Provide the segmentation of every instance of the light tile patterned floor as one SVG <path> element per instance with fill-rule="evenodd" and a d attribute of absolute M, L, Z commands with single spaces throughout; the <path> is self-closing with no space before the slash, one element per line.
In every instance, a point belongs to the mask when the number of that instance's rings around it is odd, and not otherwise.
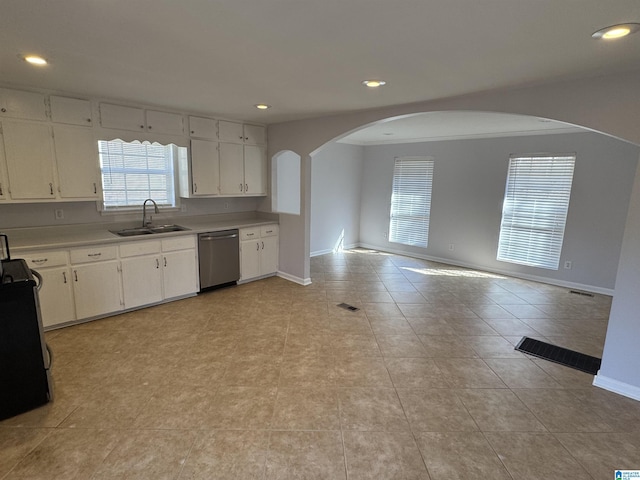
<path fill-rule="evenodd" d="M 569 293 L 567 289 L 392 255 L 360 250 L 312 258 L 312 286 L 301 287 L 276 277 L 48 333 L 47 338 L 55 353 L 56 402 L 0 423 L 0 479 L 323 479 L 434 479 L 612 479 L 614 469 L 640 469 L 640 403 L 593 387 L 589 375 L 515 352 L 512 346 L 526 335 L 601 356 L 611 298 L 599 295 L 593 298 Z M 361 308 L 354 313 L 335 306 L 343 301 Z"/>

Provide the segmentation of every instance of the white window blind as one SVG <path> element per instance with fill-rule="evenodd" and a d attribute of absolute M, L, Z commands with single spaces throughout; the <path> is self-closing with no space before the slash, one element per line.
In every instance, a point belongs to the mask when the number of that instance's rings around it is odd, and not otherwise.
<path fill-rule="evenodd" d="M 174 148 L 171 144 L 166 146 L 154 143 L 136 141 L 132 142 L 125 142 L 121 140 L 98 141 L 103 192 L 104 208 L 108 210 L 135 206 L 140 207 L 145 199 L 151 198 L 160 206 L 174 207 L 176 203 L 174 172 Z"/>
<path fill-rule="evenodd" d="M 414 246 L 427 247 L 429 226 L 434 164 L 433 159 L 426 157 L 401 157 L 395 159 L 391 204 L 389 235 L 389 241 Z"/>
<path fill-rule="evenodd" d="M 546 155 L 514 156 L 510 158 L 499 240 L 497 260 L 557 270 L 562 247 L 575 163 L 575 155 Z"/>

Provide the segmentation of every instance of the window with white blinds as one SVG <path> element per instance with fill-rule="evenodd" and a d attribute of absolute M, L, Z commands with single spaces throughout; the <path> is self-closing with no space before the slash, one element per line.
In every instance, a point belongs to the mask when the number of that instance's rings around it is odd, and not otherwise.
<path fill-rule="evenodd" d="M 176 203 L 174 171 L 174 146 L 139 141 L 127 142 L 120 140 L 99 141 L 98 145 L 102 182 L 104 209 L 122 209 L 128 207 L 139 207 L 148 198 L 155 200 L 158 206 L 175 207 Z"/>
<path fill-rule="evenodd" d="M 510 160 L 504 200 L 497 259 L 503 261 L 537 267 L 558 270 L 571 191 L 575 162 L 575 154 L 567 155 L 546 155 L 512 156 Z"/>
<path fill-rule="evenodd" d="M 434 163 L 433 159 L 428 157 L 400 157 L 395 159 L 391 204 L 389 232 L 389 241 L 414 246 L 427 247 L 428 238 Z"/>

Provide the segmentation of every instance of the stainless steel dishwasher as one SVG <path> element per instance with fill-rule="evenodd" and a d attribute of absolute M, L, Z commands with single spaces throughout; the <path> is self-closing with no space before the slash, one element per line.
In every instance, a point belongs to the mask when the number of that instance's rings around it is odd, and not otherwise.
<path fill-rule="evenodd" d="M 239 234 L 238 229 L 215 232 L 203 233 L 198 235 L 200 290 L 223 285 L 235 284 L 240 277 L 239 256 Z"/>

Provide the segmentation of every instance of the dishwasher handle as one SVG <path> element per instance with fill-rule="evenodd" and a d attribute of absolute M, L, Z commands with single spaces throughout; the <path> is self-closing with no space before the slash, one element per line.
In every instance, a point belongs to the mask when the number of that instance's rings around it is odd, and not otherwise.
<path fill-rule="evenodd" d="M 226 239 L 237 238 L 238 237 L 238 233 L 233 233 L 235 234 L 223 235 L 211 235 L 201 234 L 199 237 L 200 240 L 221 240 Z"/>

